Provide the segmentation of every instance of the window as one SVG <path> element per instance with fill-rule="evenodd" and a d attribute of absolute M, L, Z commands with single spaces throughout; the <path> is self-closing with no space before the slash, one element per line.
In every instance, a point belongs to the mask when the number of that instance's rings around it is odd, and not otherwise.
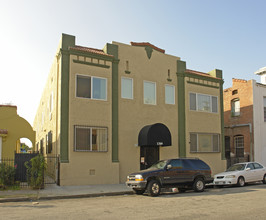
<path fill-rule="evenodd" d="M 266 97 L 263 97 L 264 107 L 264 122 L 266 122 Z"/>
<path fill-rule="evenodd" d="M 214 134 L 196 133 L 190 133 L 190 152 L 219 152 L 219 134 Z"/>
<path fill-rule="evenodd" d="M 53 152 L 52 151 L 52 133 L 50 130 L 46 136 L 46 154 Z"/>
<path fill-rule="evenodd" d="M 106 100 L 107 94 L 107 79 L 103 78 L 94 77 L 77 75 L 76 95 L 77 97 L 93 99 L 100 100 Z"/>
<path fill-rule="evenodd" d="M 168 104 L 175 104 L 175 86 L 169 85 L 165 85 L 165 103 Z"/>
<path fill-rule="evenodd" d="M 231 101 L 231 110 L 232 116 L 239 116 L 240 114 L 240 100 L 239 99 L 235 99 Z"/>
<path fill-rule="evenodd" d="M 133 79 L 129 78 L 124 78 L 124 76 L 121 80 L 121 97 L 127 99 L 133 99 Z"/>
<path fill-rule="evenodd" d="M 87 151 L 106 152 L 107 150 L 107 128 L 97 127 L 76 126 L 75 126 L 75 151 Z"/>
<path fill-rule="evenodd" d="M 150 82 L 144 82 L 144 104 L 147 104 L 156 105 L 156 83 Z"/>
<path fill-rule="evenodd" d="M 235 136 L 234 138 L 234 142 L 236 153 L 236 157 L 244 157 L 244 136 L 238 135 L 240 136 Z"/>
<path fill-rule="evenodd" d="M 207 112 L 218 113 L 218 98 L 217 96 L 213 96 L 201 94 L 195 93 L 191 93 L 189 94 L 190 102 L 190 110 L 200 111 Z"/>
<path fill-rule="evenodd" d="M 232 93 L 232 95 L 238 94 L 238 90 L 233 90 Z"/>

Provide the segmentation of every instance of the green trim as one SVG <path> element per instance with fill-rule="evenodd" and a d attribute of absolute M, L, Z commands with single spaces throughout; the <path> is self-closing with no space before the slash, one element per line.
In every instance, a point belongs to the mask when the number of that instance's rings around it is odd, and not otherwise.
<path fill-rule="evenodd" d="M 119 162 L 118 153 L 118 96 L 119 98 L 118 91 L 118 62 L 119 64 L 118 55 L 118 46 L 113 44 L 107 44 L 104 50 L 109 54 L 113 54 L 114 58 L 112 65 L 112 162 Z"/>
<path fill-rule="evenodd" d="M 178 95 L 177 93 L 178 101 L 178 143 L 179 157 L 186 157 L 186 124 L 185 103 L 185 78 L 186 62 L 178 60 L 177 63 L 177 89 Z"/>
<path fill-rule="evenodd" d="M 213 78 L 208 76 L 196 75 L 198 74 L 188 73 L 186 71 L 185 76 L 188 77 L 198 79 L 203 80 L 219 83 L 221 83 L 221 80 L 223 83 L 223 80 L 218 78 Z"/>
<path fill-rule="evenodd" d="M 149 46 L 146 46 L 145 48 L 147 56 L 149 59 L 151 58 L 153 50 L 153 48 Z"/>
<path fill-rule="evenodd" d="M 84 61 L 77 60 L 73 60 L 74 63 L 77 63 L 87 65 L 95 66 L 103 68 L 110 68 L 110 66 L 108 65 L 101 64 L 95 63 Z"/>
<path fill-rule="evenodd" d="M 125 70 L 126 75 L 127 74 L 130 74 L 131 72 L 132 71 Z"/>
<path fill-rule="evenodd" d="M 187 82 L 187 83 L 192 84 L 203 86 L 213 88 L 219 89 L 219 87 L 217 86 L 210 85 L 196 82 L 188 81 Z"/>
<path fill-rule="evenodd" d="M 61 105 L 60 136 L 60 162 L 63 163 L 68 163 L 69 161 L 69 157 L 68 153 L 69 149 L 68 143 L 69 137 L 69 73 L 70 69 L 69 68 L 70 58 L 69 53 L 65 50 L 67 50 L 69 46 L 75 46 L 75 36 L 68 35 L 64 34 L 62 34 L 61 55 Z"/>
<path fill-rule="evenodd" d="M 167 81 L 171 82 L 172 80 L 173 79 L 167 78 Z"/>

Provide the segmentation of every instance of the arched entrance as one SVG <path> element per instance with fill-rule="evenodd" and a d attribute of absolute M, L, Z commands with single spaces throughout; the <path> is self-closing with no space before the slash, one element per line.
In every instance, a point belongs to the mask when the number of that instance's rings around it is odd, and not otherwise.
<path fill-rule="evenodd" d="M 138 146 L 140 146 L 140 168 L 141 170 L 149 168 L 149 167 L 160 159 L 159 157 L 160 153 L 159 151 L 160 147 L 169 146 L 173 145 L 172 144 L 171 139 L 171 134 L 168 128 L 168 127 L 161 123 L 155 123 L 157 124 L 148 125 L 143 127 L 140 131 L 138 137 Z"/>

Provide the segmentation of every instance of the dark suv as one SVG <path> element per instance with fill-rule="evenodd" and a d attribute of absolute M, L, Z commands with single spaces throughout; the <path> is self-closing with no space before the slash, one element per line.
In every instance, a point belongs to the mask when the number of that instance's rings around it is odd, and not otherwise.
<path fill-rule="evenodd" d="M 180 192 L 184 192 L 188 189 L 192 189 L 197 192 L 204 192 L 205 184 L 213 181 L 213 178 L 211 176 L 211 169 L 206 163 L 199 159 L 180 158 L 176 159 L 163 160 L 159 161 L 147 169 L 128 175 L 126 185 L 131 188 L 137 194 L 143 194 L 147 190 L 148 195 L 153 196 L 157 196 L 160 194 L 161 188 L 170 188 L 177 187 Z"/>

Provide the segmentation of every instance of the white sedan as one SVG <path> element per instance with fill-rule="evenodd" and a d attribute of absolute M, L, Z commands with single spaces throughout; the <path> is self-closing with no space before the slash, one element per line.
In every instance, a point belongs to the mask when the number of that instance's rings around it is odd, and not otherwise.
<path fill-rule="evenodd" d="M 224 172 L 215 175 L 213 183 L 215 187 L 216 186 L 233 185 L 243 186 L 246 184 L 245 183 L 261 181 L 265 184 L 266 184 L 266 167 L 256 162 L 247 162 L 243 163 L 239 163 L 235 164 L 230 167 Z"/>

